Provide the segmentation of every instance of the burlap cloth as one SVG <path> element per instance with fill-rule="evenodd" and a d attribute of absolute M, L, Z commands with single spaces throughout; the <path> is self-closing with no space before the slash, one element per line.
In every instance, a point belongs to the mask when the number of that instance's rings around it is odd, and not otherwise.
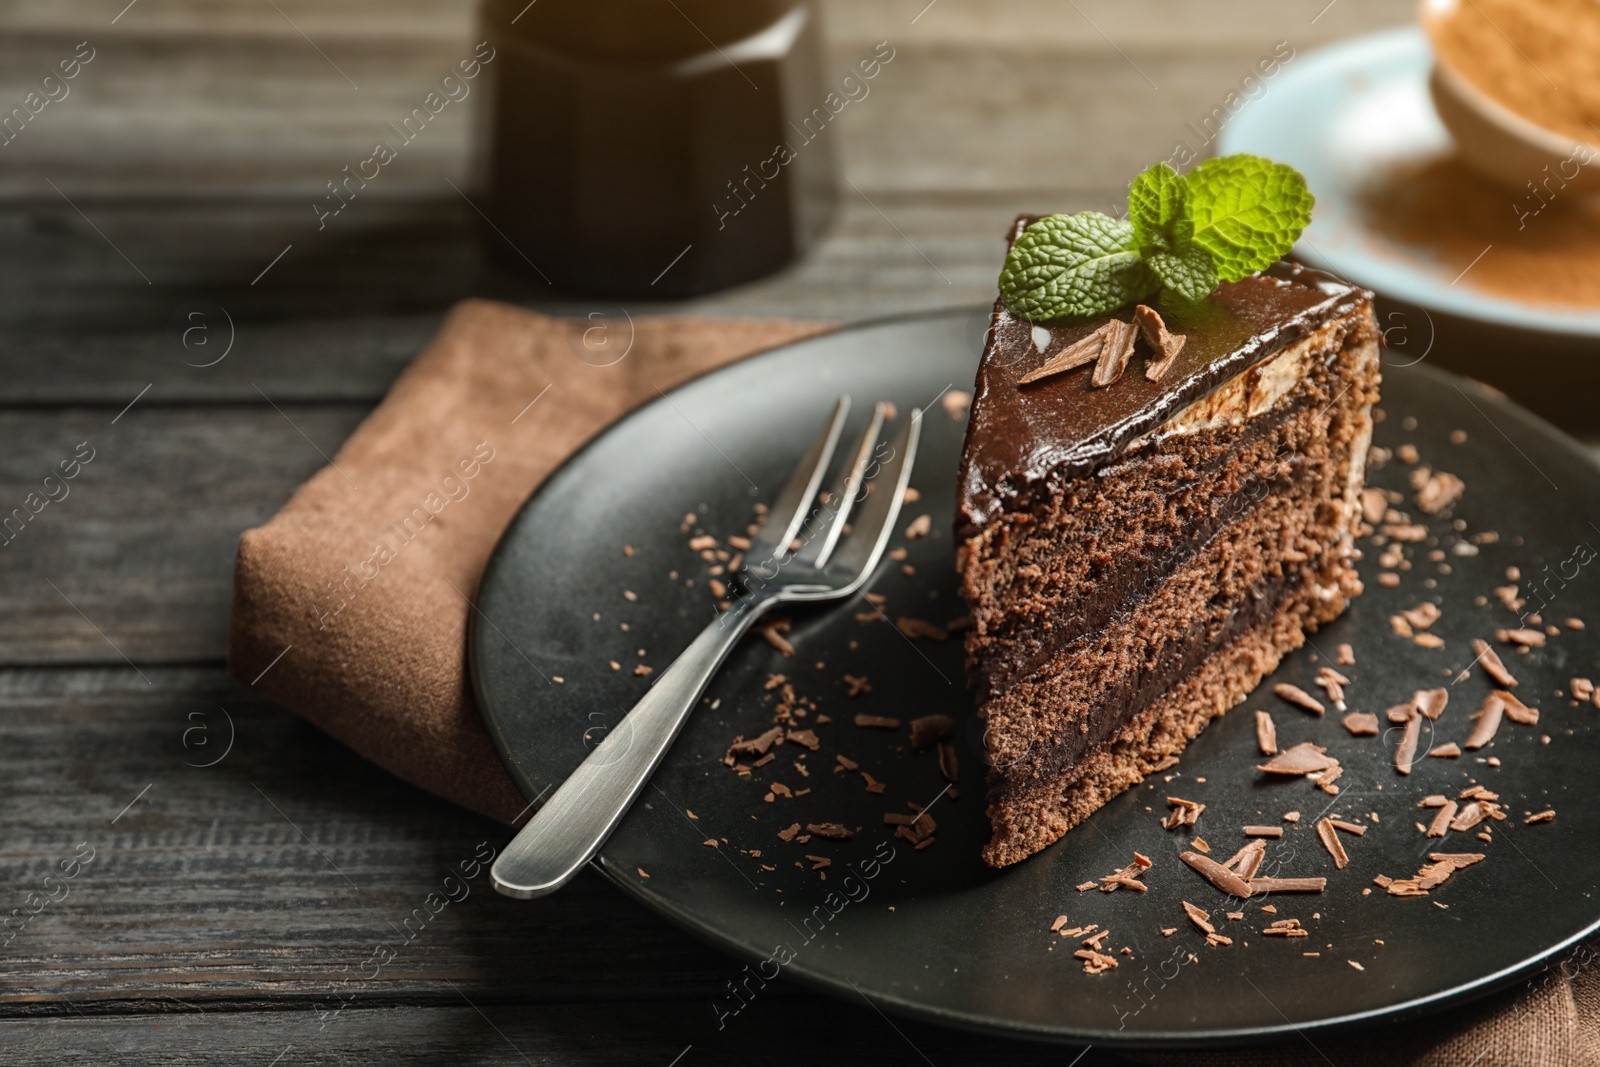
<path fill-rule="evenodd" d="M 465 638 L 476 583 L 502 530 L 534 488 L 578 447 L 622 414 L 686 379 L 747 354 L 826 329 L 817 323 L 669 318 L 572 323 L 485 301 L 467 301 L 451 311 L 438 336 L 338 452 L 269 522 L 242 535 L 237 561 L 228 653 L 230 671 L 383 768 L 431 792 L 506 823 L 525 810 L 526 801 L 507 776 L 474 706 L 465 669 Z M 1146 1062 L 1177 1065 L 1279 1065 L 1338 1064 L 1479 1067 L 1600 1065 L 1600 981 L 1579 953 L 1564 967 L 1516 989 L 1427 1020 L 1263 1049 L 1138 1057 Z"/>

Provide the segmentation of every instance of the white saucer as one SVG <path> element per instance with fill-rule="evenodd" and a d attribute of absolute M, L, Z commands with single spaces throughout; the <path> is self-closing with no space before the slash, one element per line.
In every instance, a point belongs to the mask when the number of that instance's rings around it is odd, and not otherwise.
<path fill-rule="evenodd" d="M 1263 96 L 1243 107 L 1220 134 L 1218 154 L 1252 153 L 1292 165 L 1304 174 L 1317 200 L 1313 221 L 1294 250 L 1298 258 L 1400 301 L 1467 319 L 1544 332 L 1589 337 L 1600 336 L 1600 311 L 1531 304 L 1470 287 L 1465 280 L 1452 285 L 1459 272 L 1368 227 L 1359 203 L 1360 188 L 1374 175 L 1399 165 L 1423 161 L 1450 148 L 1450 136 L 1435 113 L 1426 85 L 1433 55 L 1421 29 L 1404 28 L 1348 40 L 1304 56 L 1285 68 Z"/>

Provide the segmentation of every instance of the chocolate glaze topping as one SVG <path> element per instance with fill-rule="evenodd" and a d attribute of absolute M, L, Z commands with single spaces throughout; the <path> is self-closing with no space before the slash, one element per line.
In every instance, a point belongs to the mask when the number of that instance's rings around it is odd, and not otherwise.
<path fill-rule="evenodd" d="M 1158 306 L 1170 331 L 1188 336 L 1183 349 L 1160 383 L 1145 379 L 1143 347 L 1120 379 L 1106 388 L 1090 388 L 1091 366 L 1019 387 L 1019 379 L 1115 316 L 1126 321 L 1132 316 L 1131 306 L 1098 318 L 1041 327 L 1051 335 L 1043 353 L 1035 345 L 1032 323 L 1014 316 L 997 300 L 987 343 L 977 375 L 958 486 L 960 536 L 972 536 L 1011 507 L 1025 506 L 1034 489 L 1085 475 L 1120 451 L 1130 439 L 1153 428 L 1192 401 L 1372 297 L 1370 293 L 1323 272 L 1282 261 L 1261 274 L 1223 285 L 1194 310 Z M 1008 238 L 1013 242 L 1032 219 L 1026 215 L 1016 221 Z"/>

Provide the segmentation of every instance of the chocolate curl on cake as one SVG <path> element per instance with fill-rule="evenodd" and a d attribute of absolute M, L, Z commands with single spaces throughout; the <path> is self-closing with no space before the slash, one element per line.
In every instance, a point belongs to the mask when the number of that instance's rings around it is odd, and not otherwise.
<path fill-rule="evenodd" d="M 1103 387 L 1111 385 L 1121 377 L 1132 355 L 1138 330 L 1132 323 L 1114 319 L 1107 324 L 1109 332 L 1100 353 L 1091 381 L 1092 387 Z"/>
<path fill-rule="evenodd" d="M 1113 324 L 1106 323 L 1078 341 L 1068 346 L 1041 366 L 1018 380 L 1019 387 L 1075 369 L 1099 359 Z"/>
<path fill-rule="evenodd" d="M 1174 334 L 1169 331 L 1159 313 L 1149 306 L 1141 304 L 1135 307 L 1135 320 L 1141 333 L 1157 358 L 1146 367 L 1145 376 L 1150 381 L 1159 382 L 1169 369 L 1186 342 L 1186 335 Z"/>

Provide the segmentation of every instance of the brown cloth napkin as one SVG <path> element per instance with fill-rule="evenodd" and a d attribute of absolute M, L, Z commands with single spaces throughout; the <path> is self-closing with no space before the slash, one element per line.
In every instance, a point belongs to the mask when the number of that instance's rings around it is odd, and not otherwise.
<path fill-rule="evenodd" d="M 825 324 L 778 321 L 644 318 L 601 323 L 555 319 L 487 301 L 466 301 L 451 311 L 439 334 L 332 459 L 267 524 L 242 535 L 237 559 L 228 651 L 229 670 L 362 755 L 411 783 L 504 823 L 514 820 L 527 804 L 504 770 L 472 701 L 465 663 L 466 632 L 476 586 L 497 539 L 530 493 L 567 457 L 613 420 L 666 389 L 745 355 L 830 328 Z"/>
<path fill-rule="evenodd" d="M 325 468 L 305 484 L 273 519 L 240 539 L 229 641 L 230 671 L 366 757 L 420 787 L 505 823 L 516 819 L 527 803 L 504 771 L 473 704 L 464 668 L 470 600 L 492 548 L 522 502 L 567 456 L 620 415 L 682 381 L 752 352 L 827 329 L 826 325 L 776 321 L 663 318 L 601 325 L 553 319 L 500 304 L 471 300 L 453 309 L 438 336 Z M 1561 967 L 1509 991 L 1424 1020 L 1264 1048 L 1135 1057 L 1164 1067 L 1344 1067 L 1571 1067 L 1600 1064 L 1600 982 L 1592 949 L 1580 949 Z M 606 367 L 583 343 L 584 330 L 614 330 L 604 351 L 627 353 Z"/>

